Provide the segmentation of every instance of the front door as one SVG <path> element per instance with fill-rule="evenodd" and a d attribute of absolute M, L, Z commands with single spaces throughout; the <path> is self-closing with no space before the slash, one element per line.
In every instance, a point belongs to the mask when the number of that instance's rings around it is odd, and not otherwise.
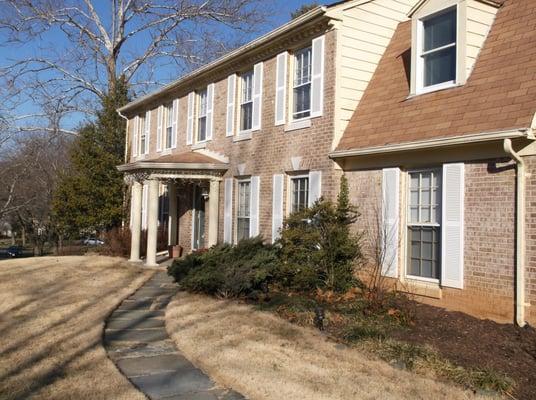
<path fill-rule="evenodd" d="M 195 185 L 194 188 L 193 220 L 193 249 L 199 249 L 204 248 L 205 244 L 205 200 L 202 194 L 202 190 L 199 186 Z"/>

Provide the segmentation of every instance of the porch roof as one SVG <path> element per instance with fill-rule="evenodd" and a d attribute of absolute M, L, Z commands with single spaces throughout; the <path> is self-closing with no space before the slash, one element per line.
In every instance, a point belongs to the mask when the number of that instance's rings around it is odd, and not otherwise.
<path fill-rule="evenodd" d="M 202 153 L 191 151 L 181 153 L 165 155 L 157 158 L 144 160 L 138 160 L 134 162 L 124 164 L 117 166 L 117 169 L 122 172 L 131 172 L 153 170 L 186 170 L 190 171 L 194 170 L 201 171 L 224 171 L 228 169 L 228 164 Z"/>

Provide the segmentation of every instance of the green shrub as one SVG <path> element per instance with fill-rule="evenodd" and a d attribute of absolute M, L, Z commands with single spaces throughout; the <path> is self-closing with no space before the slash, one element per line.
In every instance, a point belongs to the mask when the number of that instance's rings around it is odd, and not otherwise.
<path fill-rule="evenodd" d="M 227 244 L 215 246 L 207 251 L 194 253 L 174 262 L 168 269 L 168 273 L 179 283 L 181 287 L 189 291 L 231 297 L 255 296 L 260 292 L 266 292 L 277 264 L 277 252 L 273 246 L 264 244 L 261 237 L 251 239 L 242 240 L 235 247 Z"/>
<path fill-rule="evenodd" d="M 354 266 L 363 258 L 360 246 L 360 236 L 351 233 L 350 225 L 354 223 L 358 216 L 357 210 L 349 201 L 347 179 L 343 176 L 341 180 L 340 192 L 336 204 L 326 200 L 320 199 L 311 207 L 292 214 L 287 218 L 279 240 L 281 264 L 276 279 L 279 284 L 286 288 L 299 291 L 309 291 L 319 288 L 329 289 L 342 292 L 359 283 L 354 276 Z"/>

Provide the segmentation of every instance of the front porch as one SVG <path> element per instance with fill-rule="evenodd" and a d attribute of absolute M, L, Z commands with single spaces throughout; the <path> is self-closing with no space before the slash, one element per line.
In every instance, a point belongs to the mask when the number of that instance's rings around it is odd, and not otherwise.
<path fill-rule="evenodd" d="M 210 247 L 218 243 L 220 183 L 227 168 L 227 163 L 200 153 L 188 152 L 175 155 L 164 156 L 157 159 L 141 160 L 119 166 L 119 170 L 125 173 L 126 179 L 131 187 L 131 243 L 130 262 L 141 262 L 142 229 L 146 227 L 146 250 L 145 265 L 151 267 L 157 266 L 157 251 L 160 209 L 162 206 L 160 189 L 163 184 L 167 189 L 168 213 L 167 220 L 167 247 L 180 245 L 187 251 Z M 144 186 L 147 193 L 144 197 Z"/>

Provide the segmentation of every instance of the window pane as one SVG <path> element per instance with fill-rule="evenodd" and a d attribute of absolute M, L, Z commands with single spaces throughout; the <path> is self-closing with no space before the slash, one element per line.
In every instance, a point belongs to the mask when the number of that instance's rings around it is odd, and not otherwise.
<path fill-rule="evenodd" d="M 310 84 L 306 84 L 301 86 L 294 89 L 294 118 L 296 119 L 308 117 L 310 116 Z"/>
<path fill-rule="evenodd" d="M 252 102 L 241 105 L 241 124 L 240 128 L 242 131 L 251 130 L 252 128 L 252 112 L 253 106 Z"/>
<path fill-rule="evenodd" d="M 437 48 L 456 42 L 456 11 L 455 9 L 432 18 L 428 19 L 423 22 L 424 32 L 424 51 L 428 51 Z"/>
<path fill-rule="evenodd" d="M 198 121 L 198 141 L 202 141 L 206 140 L 206 117 L 200 117 Z"/>
<path fill-rule="evenodd" d="M 456 46 L 445 49 L 424 56 L 424 62 L 425 66 L 424 71 L 424 86 L 430 86 L 445 82 L 454 81 L 456 78 Z"/>
<path fill-rule="evenodd" d="M 306 208 L 308 204 L 308 178 L 304 177 L 305 178 L 292 178 L 292 202 L 291 206 L 292 212 L 299 211 Z"/>

